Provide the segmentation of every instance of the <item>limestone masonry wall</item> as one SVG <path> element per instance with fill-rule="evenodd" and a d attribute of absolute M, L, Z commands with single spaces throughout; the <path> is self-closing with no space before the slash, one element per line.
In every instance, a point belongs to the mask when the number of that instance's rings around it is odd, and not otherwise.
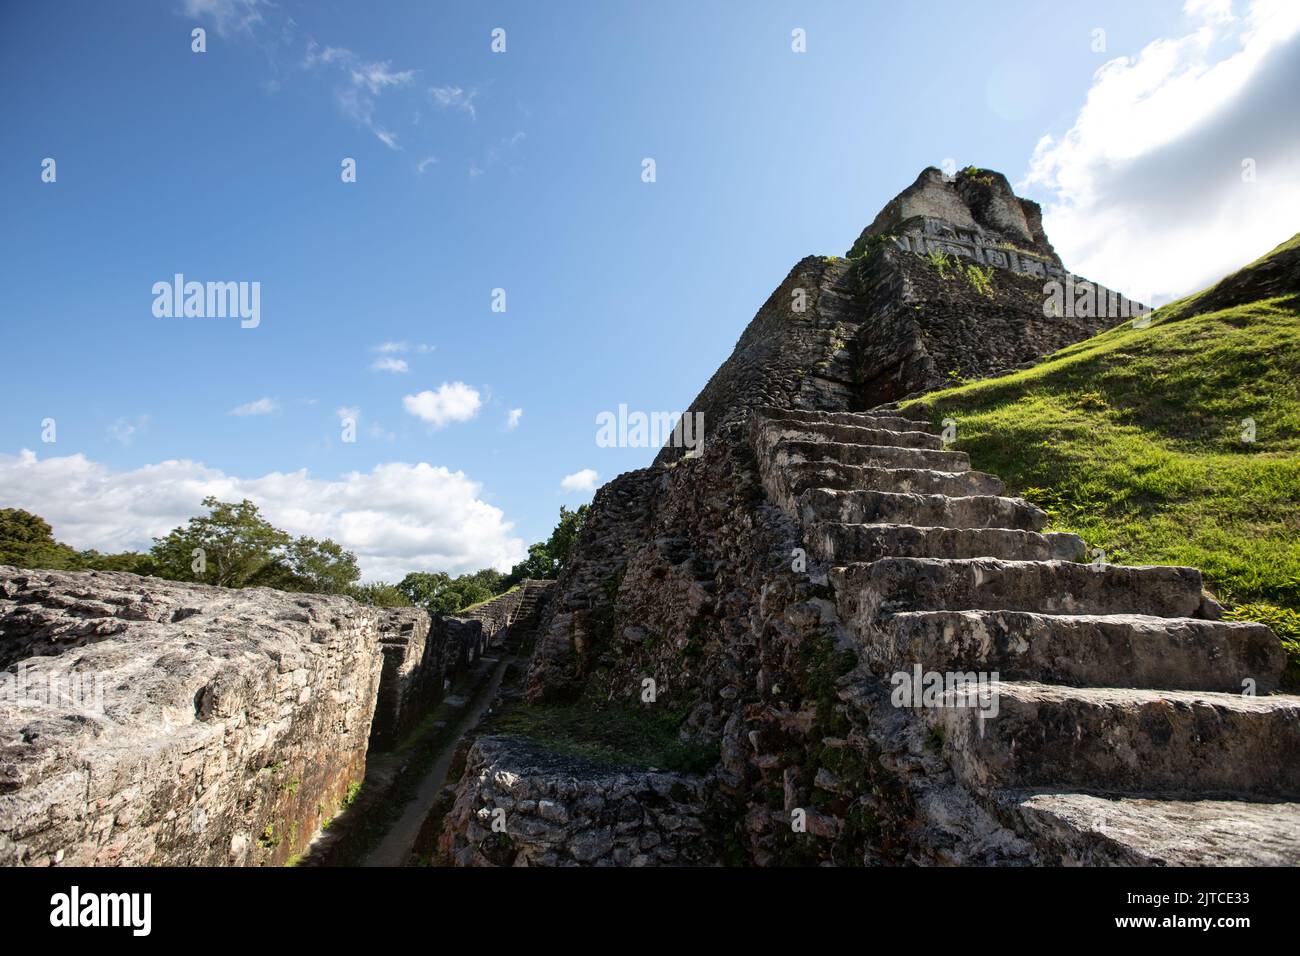
<path fill-rule="evenodd" d="M 679 774 L 598 766 L 579 759 L 563 757 L 513 739 L 485 736 L 474 743 L 440 839 L 437 863 L 464 866 L 520 866 L 593 865 L 597 866 L 704 865 L 718 863 L 717 828 L 707 825 L 704 787 L 699 779 Z"/>
<path fill-rule="evenodd" d="M 432 621 L 426 612 L 412 607 L 382 610 L 379 621 L 379 638 L 383 660 L 380 685 L 370 737 L 371 746 L 380 749 L 390 747 L 441 698 L 444 678 L 455 661 L 447 645 L 449 638 L 446 626 L 432 627 Z"/>
<path fill-rule="evenodd" d="M 508 592 L 468 610 L 458 613 L 457 617 L 481 622 L 484 641 L 491 643 L 497 634 L 533 611 L 541 597 L 553 582 L 546 580 L 525 579 L 519 586 Z"/>
<path fill-rule="evenodd" d="M 321 821 L 343 805 L 350 785 L 361 780 L 382 665 L 381 620 L 385 613 L 341 597 L 282 593 L 266 589 L 233 590 L 108 572 L 65 573 L 0 567 L 0 659 L 9 668 L 0 685 L 0 865 L 266 865 L 283 863 L 303 851 Z M 79 684 L 91 693 L 68 693 Z"/>

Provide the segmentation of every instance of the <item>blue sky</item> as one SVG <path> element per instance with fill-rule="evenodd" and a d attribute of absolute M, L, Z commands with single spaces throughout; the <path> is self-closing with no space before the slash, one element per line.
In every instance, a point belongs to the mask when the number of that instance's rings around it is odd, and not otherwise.
<path fill-rule="evenodd" d="M 1199 169 L 1177 150 L 1251 92 L 1251 82 L 1295 65 L 1295 25 L 1282 8 L 1214 3 L 1004 3 L 992 8 L 962 3 L 309 3 L 226 0 L 52 3 L 0 7 L 0 76 L 11 95 L 0 162 L 6 399 L 0 418 L 0 506 L 25 506 L 50 518 L 60 538 L 80 547 L 140 547 L 196 510 L 203 493 L 254 497 L 280 526 L 339 539 L 359 553 L 368 577 L 396 577 L 408 569 L 506 566 L 552 527 L 559 507 L 590 499 L 588 469 L 602 481 L 650 462 L 655 449 L 596 447 L 595 415 L 612 409 L 681 410 L 723 360 L 758 306 L 802 255 L 843 253 L 880 207 L 928 164 L 996 167 L 1049 208 L 1048 231 L 1069 267 L 1132 293 L 1133 257 L 1226 228 L 1207 213 L 1111 251 L 1087 225 L 1105 221 L 1132 235 L 1103 200 L 1140 161 L 1235 183 L 1237 156 L 1265 155 L 1250 198 L 1279 218 L 1261 224 L 1232 189 L 1213 205 L 1251 244 L 1224 254 L 1244 262 L 1296 230 L 1294 105 L 1265 142 L 1232 143 L 1221 169 Z M 236 319 L 154 317 L 151 287 L 179 272 L 193 280 L 260 282 L 260 326 L 243 330 Z M 1222 264 L 1181 254 L 1150 263 L 1154 293 L 1180 293 Z M 1165 90 L 1175 104 L 1205 104 L 1204 76 L 1218 65 L 1225 101 L 1155 125 L 1142 107 Z M 341 441 L 340 414 L 358 418 L 356 442 Z M 207 30 L 207 52 L 191 52 L 193 27 Z M 356 159 L 357 182 L 340 181 L 343 158 Z M 807 53 L 791 52 L 792 29 L 806 30 Z M 492 29 L 506 30 L 506 52 L 491 52 Z M 56 159 L 56 182 L 41 181 L 44 158 Z M 506 290 L 506 312 L 490 310 L 494 288 Z M 656 182 L 642 182 L 643 158 L 656 160 Z M 56 442 L 42 442 L 44 419 L 55 420 Z"/>

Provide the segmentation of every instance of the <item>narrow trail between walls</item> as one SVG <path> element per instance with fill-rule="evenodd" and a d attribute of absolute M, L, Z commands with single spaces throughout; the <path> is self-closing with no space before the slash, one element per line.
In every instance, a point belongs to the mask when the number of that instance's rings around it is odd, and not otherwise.
<path fill-rule="evenodd" d="M 399 866 L 408 865 L 417 839 L 444 785 L 458 747 L 465 736 L 474 730 L 495 701 L 506 671 L 515 658 L 509 654 L 503 654 L 494 669 L 490 679 L 460 720 L 453 735 L 448 738 L 437 759 L 420 783 L 415 794 L 399 817 L 376 847 L 368 853 L 361 865 L 370 867 Z"/>

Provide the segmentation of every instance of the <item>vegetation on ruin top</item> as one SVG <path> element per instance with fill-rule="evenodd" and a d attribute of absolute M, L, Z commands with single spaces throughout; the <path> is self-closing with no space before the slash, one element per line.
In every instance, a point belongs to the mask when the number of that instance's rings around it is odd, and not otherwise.
<path fill-rule="evenodd" d="M 1058 352 L 1028 370 L 930 393 L 919 400 L 935 423 L 947 417 L 956 420 L 956 448 L 970 452 L 973 467 L 1002 476 L 1010 494 L 1024 497 L 1049 511 L 1053 529 L 1078 533 L 1110 563 L 1191 565 L 1203 569 L 1208 587 L 1235 617 L 1264 620 L 1287 642 L 1292 662 L 1287 684 L 1300 688 L 1300 281 L 1296 281 L 1299 235 L 1213 287 L 1157 310 L 1143 329 L 1130 321 Z"/>

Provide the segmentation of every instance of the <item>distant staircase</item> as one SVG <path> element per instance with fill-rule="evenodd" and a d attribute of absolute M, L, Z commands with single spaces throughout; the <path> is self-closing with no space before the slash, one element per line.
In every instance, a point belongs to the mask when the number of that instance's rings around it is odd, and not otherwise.
<path fill-rule="evenodd" d="M 515 650 L 533 636 L 545 600 L 555 582 L 551 580 L 539 579 L 525 579 L 520 586 L 521 598 L 510 614 L 507 625 L 506 639 Z"/>
<path fill-rule="evenodd" d="M 949 706 L 912 709 L 960 784 L 1000 822 L 1036 848 L 1038 863 L 1300 863 L 1300 793 L 1300 697 L 1275 693 L 1286 662 L 1281 643 L 1263 624 L 1222 621 L 1195 568 L 1084 564 L 1084 541 L 1073 534 L 1045 533 L 1046 513 L 1022 499 L 1006 497 L 999 478 L 971 470 L 967 453 L 947 450 L 931 425 L 891 412 L 842 413 L 760 408 L 750 418 L 750 435 L 768 496 L 799 521 L 809 555 L 826 566 L 841 619 L 856 636 L 860 657 L 881 680 L 919 665 L 927 672 L 998 672 L 996 716 L 982 716 L 979 706 Z"/>

